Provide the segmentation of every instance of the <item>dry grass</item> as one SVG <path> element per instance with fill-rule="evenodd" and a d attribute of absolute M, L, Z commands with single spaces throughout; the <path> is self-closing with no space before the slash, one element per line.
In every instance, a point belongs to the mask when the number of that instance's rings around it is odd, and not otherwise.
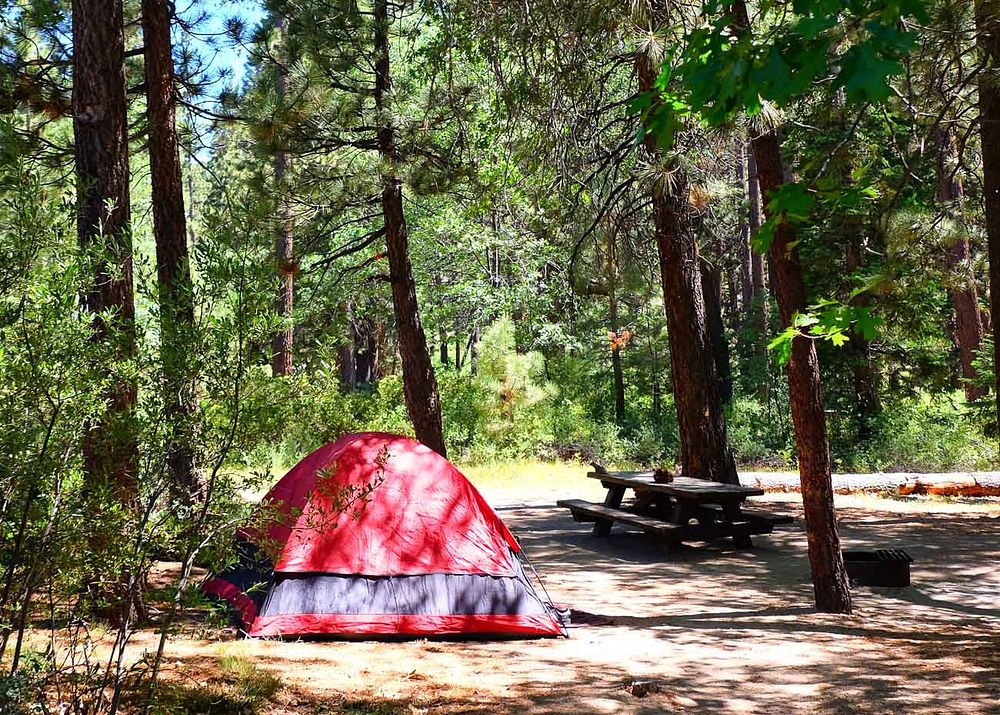
<path fill-rule="evenodd" d="M 257 715 L 271 709 L 276 695 L 282 687 L 282 679 L 272 671 L 262 668 L 250 660 L 231 656 L 224 656 L 213 662 L 213 667 L 205 669 L 198 673 L 188 673 L 189 679 L 179 677 L 182 673 L 167 674 L 157 685 L 155 702 L 151 712 L 156 715 Z"/>
<path fill-rule="evenodd" d="M 172 712 L 243 712 L 213 709 L 217 703 L 267 715 L 310 713 L 388 715 L 423 713 L 540 713 L 574 715 L 582 713 L 745 712 L 839 715 L 849 713 L 1000 713 L 1000 611 L 996 599 L 1000 582 L 1000 503 L 939 499 L 883 499 L 870 495 L 836 497 L 845 548 L 890 545 L 908 550 L 915 557 L 911 589 L 854 589 L 855 615 L 835 616 L 815 612 L 798 494 L 769 494 L 767 508 L 797 516 L 795 526 L 756 540 L 757 549 L 735 552 L 725 543 L 664 549 L 643 536 L 616 531 L 609 539 L 595 539 L 586 524 L 576 524 L 553 504 L 560 497 L 602 498 L 600 482 L 584 478 L 587 465 L 525 463 L 463 469 L 517 536 L 541 574 L 553 601 L 608 618 L 613 625 L 573 627 L 569 639 L 489 642 L 325 642 L 228 641 L 232 634 L 208 631 L 192 620 L 168 645 L 166 682 L 175 686 Z M 137 659 L 156 642 L 152 630 L 138 633 L 129 653 Z"/>

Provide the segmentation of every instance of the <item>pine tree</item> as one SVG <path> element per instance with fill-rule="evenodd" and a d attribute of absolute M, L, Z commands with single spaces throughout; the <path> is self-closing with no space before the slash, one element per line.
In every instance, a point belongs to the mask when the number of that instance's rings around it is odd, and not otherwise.
<path fill-rule="evenodd" d="M 683 475 L 727 483 L 738 483 L 734 458 L 728 444 L 715 356 L 708 328 L 708 316 L 702 283 L 701 260 L 688 215 L 688 186 L 683 166 L 678 161 L 668 161 L 659 180 L 654 184 L 652 199 L 656 243 L 658 248 L 661 281 L 670 334 L 670 362 L 680 435 L 681 463 Z M 636 57 L 639 91 L 648 93 L 653 90 L 658 67 L 648 52 L 639 52 Z M 647 151 L 654 156 L 660 155 L 655 135 L 647 134 L 643 141 Z"/>
<path fill-rule="evenodd" d="M 74 136 L 79 244 L 92 255 L 94 270 L 92 283 L 84 296 L 84 309 L 91 314 L 95 341 L 106 347 L 108 360 L 102 369 L 113 380 L 106 396 L 108 411 L 88 427 L 83 447 L 85 473 L 96 494 L 108 487 L 116 499 L 127 504 L 136 499 L 137 447 L 130 423 L 136 404 L 137 387 L 133 379 L 112 375 L 111 362 L 129 360 L 135 353 L 133 262 L 130 217 L 129 173 L 122 3 L 107 4 L 93 0 L 75 0 L 72 7 Z"/>
<path fill-rule="evenodd" d="M 194 329 L 194 296 L 188 255 L 186 219 L 175 111 L 176 104 L 172 50 L 170 4 L 165 0 L 143 0 L 141 12 L 145 60 L 145 78 L 154 235 L 155 239 L 161 339 L 160 344 L 165 412 L 171 434 L 166 463 L 176 487 L 190 494 L 199 490 L 192 440 L 192 423 L 198 408 L 193 376 L 189 370 Z"/>

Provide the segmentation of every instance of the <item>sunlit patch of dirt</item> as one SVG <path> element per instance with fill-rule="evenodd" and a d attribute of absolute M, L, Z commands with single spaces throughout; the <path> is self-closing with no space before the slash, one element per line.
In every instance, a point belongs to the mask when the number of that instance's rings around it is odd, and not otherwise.
<path fill-rule="evenodd" d="M 913 555 L 912 587 L 895 589 L 855 588 L 853 616 L 815 613 L 800 502 L 795 494 L 765 497 L 763 508 L 797 517 L 794 525 L 755 539 L 755 549 L 738 552 L 725 542 L 664 548 L 641 534 L 616 531 L 602 540 L 553 505 L 556 498 L 591 497 L 592 481 L 581 478 L 579 491 L 562 484 L 552 490 L 507 483 L 482 491 L 514 532 L 542 578 L 549 598 L 593 617 L 591 623 L 570 625 L 570 638 L 516 641 L 297 642 L 234 640 L 237 631 L 220 629 L 205 610 L 194 609 L 168 644 L 165 659 L 166 682 L 212 684 L 225 676 L 226 663 L 241 662 L 272 674 L 282 685 L 259 706 L 268 715 L 311 713 L 444 713 L 547 713 L 551 714 L 696 712 L 867 713 L 996 713 L 1000 696 L 1000 568 L 1000 516 L 994 505 L 884 500 L 871 496 L 838 498 L 841 534 L 845 548 L 898 547 Z M 157 634 L 150 629 L 136 633 L 128 653 L 134 660 L 155 649 Z M 173 571 L 163 564 L 154 583 L 167 587 Z"/>

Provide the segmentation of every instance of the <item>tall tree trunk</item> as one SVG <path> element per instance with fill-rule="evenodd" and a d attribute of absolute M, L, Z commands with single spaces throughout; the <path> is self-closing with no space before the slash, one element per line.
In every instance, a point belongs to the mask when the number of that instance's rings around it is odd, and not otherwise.
<path fill-rule="evenodd" d="M 736 262 L 729 262 L 725 271 L 725 283 L 728 287 L 728 291 L 722 291 L 726 298 L 725 303 L 726 307 L 725 314 L 726 321 L 731 330 L 735 331 L 739 329 L 742 320 L 740 302 L 742 294 L 742 287 L 741 268 Z M 739 236 L 735 236 L 738 241 Z"/>
<path fill-rule="evenodd" d="M 983 163 L 986 230 L 989 259 L 989 274 L 990 310 L 994 349 L 994 385 L 998 422 L 1000 427 L 1000 76 L 1000 0 L 975 0 L 975 9 L 978 47 L 987 66 L 980 74 L 979 87 L 980 130 Z"/>
<path fill-rule="evenodd" d="M 744 200 L 744 204 L 739 213 L 739 243 L 738 250 L 741 306 L 744 316 L 743 323 L 749 323 L 752 315 L 752 303 L 754 294 L 753 273 L 753 261 L 750 240 L 752 231 L 750 220 L 751 211 L 749 185 L 751 181 L 755 181 L 755 177 L 750 177 L 747 168 L 747 152 L 741 140 L 739 145 L 737 167 L 737 175 Z M 759 226 L 759 213 L 757 218 Z"/>
<path fill-rule="evenodd" d="M 355 391 L 357 383 L 357 366 L 355 360 L 355 350 L 354 343 L 350 340 L 340 343 L 338 350 L 338 357 L 341 388 L 344 393 L 351 393 Z"/>
<path fill-rule="evenodd" d="M 752 285 L 750 311 L 750 323 L 755 335 L 755 352 L 759 357 L 765 353 L 767 320 L 767 297 L 765 256 L 750 248 L 751 280 Z M 746 192 L 748 204 L 748 227 L 750 240 L 755 236 L 760 226 L 762 209 L 757 169 L 752 144 L 747 144 L 746 149 Z"/>
<path fill-rule="evenodd" d="M 819 366 L 814 340 L 799 336 L 793 340 L 791 357 L 787 365 L 790 402 L 795 432 L 810 561 L 817 608 L 824 612 L 850 613 L 852 607 L 849 585 L 841 551 L 834 506 L 830 460 Z M 774 277 L 774 287 L 783 326 L 790 326 L 794 313 L 808 310 L 802 268 L 794 244 L 797 237 L 788 222 L 778 224 L 770 251 Z M 755 138 L 753 144 L 762 194 L 768 194 L 784 183 L 782 159 L 776 134 L 771 131 Z"/>
<path fill-rule="evenodd" d="M 982 343 L 984 332 L 979 310 L 977 290 L 969 259 L 970 249 L 968 235 L 961 227 L 947 248 L 947 265 L 952 274 L 949 290 L 955 313 L 955 331 L 954 336 L 960 352 L 963 386 L 967 400 L 972 401 L 984 396 L 986 391 L 978 382 L 978 375 L 974 365 L 974 361 Z M 953 168 L 957 158 L 954 138 L 950 129 L 941 127 L 936 130 L 934 139 L 937 147 L 937 168 L 938 180 L 937 197 L 945 214 L 955 222 L 960 222 L 963 188 Z"/>
<path fill-rule="evenodd" d="M 353 353 L 356 384 L 363 384 L 370 385 L 378 380 L 378 361 L 379 353 L 378 328 L 374 319 L 369 316 L 353 317 L 351 325 L 351 337 L 354 348 Z"/>
<path fill-rule="evenodd" d="M 421 322 L 408 247 L 408 236 L 403 207 L 402 182 L 398 174 L 399 157 L 390 114 L 385 103 L 391 84 L 388 31 L 389 27 L 388 0 L 375 0 L 373 8 L 375 40 L 375 100 L 379 123 L 378 136 L 379 149 L 387 167 L 381 199 L 385 227 L 394 311 L 396 319 L 405 399 L 417 439 L 440 454 L 446 456 L 439 395 L 435 376 Z"/>
<path fill-rule="evenodd" d="M 877 373 L 871 357 L 871 344 L 862 334 L 855 332 L 846 346 L 851 365 L 858 423 L 858 438 L 863 441 L 869 439 L 872 433 L 872 421 L 881 408 L 877 388 Z M 860 221 L 850 216 L 846 230 L 848 241 L 845 264 L 845 271 L 849 277 L 863 265 L 864 238 Z M 851 306 L 868 306 L 872 300 L 867 293 L 861 293 L 850 300 Z"/>
<path fill-rule="evenodd" d="M 455 346 L 454 350 L 455 354 L 455 368 L 456 372 L 460 372 L 462 367 L 461 341 L 458 335 L 456 335 L 455 340 Z"/>
<path fill-rule="evenodd" d="M 615 421 L 617 425 L 623 426 L 625 422 L 625 414 L 626 408 L 624 379 L 620 347 L 616 346 L 612 346 L 611 355 L 613 374 L 613 381 L 615 412 Z"/>
<path fill-rule="evenodd" d="M 703 298 L 705 306 L 707 327 L 718 384 L 719 397 L 724 404 L 728 404 L 732 397 L 733 390 L 729 346 L 725 333 L 725 328 L 722 314 L 721 285 L 722 272 L 716 256 L 715 266 L 704 260 L 700 260 Z"/>
<path fill-rule="evenodd" d="M 793 339 L 790 359 L 787 365 L 790 403 L 795 431 L 810 564 L 817 610 L 834 613 L 851 613 L 852 605 L 849 583 L 841 551 L 836 516 L 819 365 L 814 341 L 800 335 Z M 794 313 L 808 310 L 802 267 L 799 260 L 794 229 L 787 221 L 781 221 L 776 228 L 770 252 L 774 281 L 773 286 L 783 326 L 790 326 Z M 772 130 L 753 137 L 752 143 L 761 193 L 767 196 L 785 182 L 786 168 L 783 161 L 776 132 Z M 735 0 L 730 9 L 730 17 L 740 34 L 752 32 L 744 0 Z"/>
<path fill-rule="evenodd" d="M 201 489 L 196 471 L 193 444 L 193 421 L 198 408 L 194 377 L 189 370 L 194 340 L 194 318 L 193 289 L 188 256 L 187 235 L 181 168 L 175 118 L 174 71 L 171 40 L 171 18 L 166 0 L 143 0 L 141 15 L 145 53 L 145 75 L 154 235 L 155 239 L 161 336 L 160 348 L 163 376 L 164 407 L 170 430 L 167 464 L 174 486 L 192 495 Z"/>
<path fill-rule="evenodd" d="M 725 420 L 708 332 L 697 245 L 688 225 L 687 186 L 681 168 L 676 166 L 669 188 L 664 180 L 653 188 L 654 225 L 659 256 L 661 279 L 668 324 L 672 380 L 680 435 L 682 474 L 727 483 L 738 483 L 735 463 L 727 441 Z M 646 53 L 638 53 L 636 61 L 640 92 L 652 91 L 658 71 Z M 658 151 L 653 135 L 644 139 L 647 150 L 656 155 Z"/>
<path fill-rule="evenodd" d="M 94 342 L 108 346 L 108 360 L 133 358 L 135 351 L 133 257 L 130 227 L 129 173 L 122 3 L 93 0 L 72 1 L 74 150 L 77 181 L 77 237 L 82 248 L 93 253 L 94 278 L 83 297 L 84 309 L 92 315 Z M 96 422 L 86 425 L 83 447 L 83 466 L 89 490 L 98 495 L 106 487 L 120 503 L 132 504 L 137 495 L 137 446 L 131 422 L 136 403 L 137 387 L 133 379 L 116 378 L 105 395 L 109 410 Z"/>
<path fill-rule="evenodd" d="M 443 325 L 438 327 L 439 346 L 440 360 L 443 366 L 449 366 L 449 341 L 447 333 Z"/>
<path fill-rule="evenodd" d="M 274 155 L 274 180 L 278 206 L 278 222 L 275 246 L 275 259 L 278 277 L 278 286 L 276 298 L 276 311 L 282 324 L 272 340 L 272 376 L 287 376 L 292 375 L 294 330 L 293 314 L 294 304 L 294 284 L 296 269 L 294 254 L 293 216 L 286 176 L 290 166 L 290 158 L 286 152 L 279 150 Z M 276 92 L 279 102 L 284 103 L 287 95 L 287 78 L 286 57 L 282 56 L 276 68 Z M 275 18 L 275 29 L 283 46 L 287 35 L 287 19 L 280 15 Z"/>

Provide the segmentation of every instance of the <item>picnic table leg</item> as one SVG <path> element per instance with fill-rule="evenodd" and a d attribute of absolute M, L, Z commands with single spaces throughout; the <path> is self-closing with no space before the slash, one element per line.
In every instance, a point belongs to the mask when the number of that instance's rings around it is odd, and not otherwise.
<path fill-rule="evenodd" d="M 620 508 L 623 499 L 625 494 L 625 486 L 614 484 L 607 484 L 608 492 L 604 502 L 604 506 L 615 509 Z M 609 536 L 614 521 L 601 518 L 595 521 L 592 532 L 594 536 L 605 537 Z"/>
<path fill-rule="evenodd" d="M 728 502 L 722 505 L 724 514 L 726 521 L 733 523 L 741 522 L 745 521 L 740 506 L 739 502 Z M 745 533 L 739 533 L 733 535 L 734 546 L 738 549 L 748 549 L 753 547 L 753 543 L 749 534 Z"/>
<path fill-rule="evenodd" d="M 691 518 L 696 516 L 697 509 L 696 505 L 686 499 L 678 497 L 673 500 L 672 511 L 670 518 L 671 522 L 681 525 L 687 525 Z"/>

